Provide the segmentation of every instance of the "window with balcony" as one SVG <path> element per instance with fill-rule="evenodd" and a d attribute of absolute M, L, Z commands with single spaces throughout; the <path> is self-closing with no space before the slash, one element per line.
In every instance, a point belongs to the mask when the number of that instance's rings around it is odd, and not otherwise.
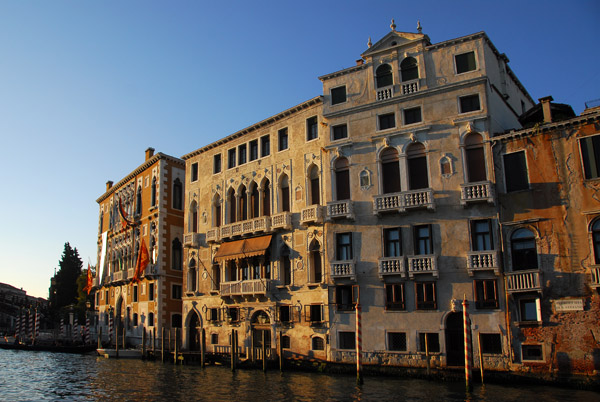
<path fill-rule="evenodd" d="M 310 245 L 309 250 L 310 256 L 310 260 L 309 283 L 318 283 L 322 282 L 322 263 L 320 245 L 316 240 L 313 240 Z"/>
<path fill-rule="evenodd" d="M 258 185 L 254 182 L 252 182 L 250 186 L 251 186 L 250 195 L 250 206 L 249 204 L 250 212 L 250 218 L 256 218 L 260 216 L 260 198 L 259 194 Z"/>
<path fill-rule="evenodd" d="M 402 255 L 401 232 L 401 228 L 397 227 L 395 228 L 387 228 L 383 229 L 384 251 L 384 257 L 399 257 Z"/>
<path fill-rule="evenodd" d="M 181 241 L 176 237 L 172 242 L 172 269 L 180 271 L 182 268 L 183 250 Z"/>
<path fill-rule="evenodd" d="M 486 279 L 482 280 L 474 280 L 474 288 L 476 307 L 478 309 L 497 309 L 499 306 L 498 294 L 497 287 L 497 283 L 495 279 Z"/>
<path fill-rule="evenodd" d="M 425 345 L 427 345 L 427 351 L 430 353 L 440 353 L 439 333 L 429 333 L 419 332 L 419 352 L 425 353 L 426 351 Z"/>
<path fill-rule="evenodd" d="M 174 181 L 173 188 L 173 208 L 178 210 L 182 210 L 183 208 L 183 185 L 180 179 L 177 177 Z"/>
<path fill-rule="evenodd" d="M 292 271 L 291 266 L 290 251 L 289 247 L 285 246 L 281 252 L 280 264 L 281 268 L 281 278 L 282 285 L 287 286 L 291 285 L 292 281 Z"/>
<path fill-rule="evenodd" d="M 383 194 L 396 193 L 401 191 L 399 159 L 397 149 L 389 147 L 382 151 L 380 156 L 381 160 L 381 172 L 382 176 L 381 181 Z"/>
<path fill-rule="evenodd" d="M 261 137 L 261 157 L 265 157 L 270 155 L 270 135 L 266 135 Z"/>
<path fill-rule="evenodd" d="M 228 192 L 227 199 L 228 213 L 229 211 L 228 218 L 228 222 L 226 223 L 235 223 L 237 219 L 237 211 L 236 213 L 237 205 L 235 193 L 235 192 L 231 187 Z"/>
<path fill-rule="evenodd" d="M 193 233 L 197 233 L 198 231 L 198 209 L 196 201 L 192 201 L 192 202 L 190 206 L 190 212 L 188 225 L 189 231 Z"/>
<path fill-rule="evenodd" d="M 381 88 L 392 85 L 393 83 L 392 67 L 388 64 L 381 64 L 376 70 L 376 87 Z"/>
<path fill-rule="evenodd" d="M 579 139 L 580 148 L 583 166 L 584 168 L 584 175 L 585 179 L 594 179 L 600 177 L 600 135 L 595 135 L 582 138 Z"/>
<path fill-rule="evenodd" d="M 335 175 L 335 185 L 336 199 L 337 201 L 346 200 L 350 200 L 350 184 L 349 167 L 349 163 L 348 159 L 344 157 L 339 157 L 336 161 L 334 165 Z"/>
<path fill-rule="evenodd" d="M 470 95 L 459 97 L 459 113 L 466 113 L 481 110 L 479 94 Z"/>
<path fill-rule="evenodd" d="M 427 159 L 424 145 L 418 142 L 416 143 L 411 143 L 406 152 L 409 183 L 409 189 L 411 190 L 424 189 L 429 187 L 428 180 L 428 172 Z"/>
<path fill-rule="evenodd" d="M 234 168 L 236 165 L 236 149 L 234 148 L 228 150 L 228 169 Z"/>
<path fill-rule="evenodd" d="M 492 227 L 490 219 L 483 219 L 481 220 L 473 220 L 470 222 L 471 226 L 471 247 L 472 251 L 485 251 L 494 249 L 492 233 Z"/>
<path fill-rule="evenodd" d="M 332 140 L 338 140 L 348 138 L 348 134 L 347 125 L 345 124 L 340 124 L 342 125 L 337 125 L 332 127 Z"/>
<path fill-rule="evenodd" d="M 319 173 L 318 168 L 313 164 L 309 169 L 308 174 L 310 195 L 310 205 L 320 205 L 320 186 Z"/>
<path fill-rule="evenodd" d="M 188 286 L 187 287 L 188 292 L 193 292 L 197 291 L 197 277 L 196 260 L 192 258 L 189 263 L 188 266 L 188 278 L 187 282 Z"/>
<path fill-rule="evenodd" d="M 287 128 L 283 128 L 278 131 L 278 150 L 281 151 L 288 149 L 288 130 Z"/>
<path fill-rule="evenodd" d="M 241 165 L 246 163 L 247 161 L 247 148 L 246 144 L 242 144 L 238 146 L 238 165 Z"/>
<path fill-rule="evenodd" d="M 212 205 L 213 221 L 213 227 L 220 227 L 222 223 L 222 219 L 221 217 L 222 213 L 222 209 L 221 205 L 222 205 L 221 199 L 219 194 L 215 194 L 215 196 Z"/>
<path fill-rule="evenodd" d="M 351 232 L 347 233 L 336 233 L 336 260 L 340 261 L 353 260 L 352 239 L 352 233 Z"/>
<path fill-rule="evenodd" d="M 416 124 L 422 121 L 421 107 L 412 107 L 414 108 L 405 109 L 403 110 L 404 120 L 404 125 Z"/>
<path fill-rule="evenodd" d="M 357 293 L 356 295 L 356 286 L 348 285 L 341 285 L 335 287 L 335 293 L 336 309 L 339 311 L 351 311 L 355 309 Z"/>
<path fill-rule="evenodd" d="M 531 230 L 524 228 L 519 228 L 511 236 L 512 271 L 527 270 L 538 269 L 538 263 L 536 243 L 536 239 L 534 234 Z"/>
<path fill-rule="evenodd" d="M 262 216 L 270 216 L 271 214 L 271 198 L 270 181 L 266 178 L 262 183 L 262 197 L 263 207 Z"/>
<path fill-rule="evenodd" d="M 529 189 L 528 173 L 526 159 L 525 151 L 520 151 L 518 152 L 510 153 L 503 156 L 506 192 L 511 192 Z"/>
<path fill-rule="evenodd" d="M 594 263 L 596 264 L 600 264 L 600 219 L 596 219 L 592 225 L 592 237 L 594 256 Z"/>
<path fill-rule="evenodd" d="M 396 127 L 395 117 L 395 113 L 388 113 L 386 114 L 378 115 L 378 130 L 385 130 Z"/>
<path fill-rule="evenodd" d="M 477 69 L 475 53 L 472 51 L 466 53 L 455 55 L 455 66 L 457 74 L 461 74 L 466 72 L 473 71 Z"/>
<path fill-rule="evenodd" d="M 311 117 L 306 120 L 306 141 L 310 141 L 315 139 L 318 138 L 318 121 L 316 116 L 312 117 Z"/>
<path fill-rule="evenodd" d="M 215 154 L 213 157 L 213 174 L 216 174 L 221 172 L 222 167 L 221 154 Z"/>
<path fill-rule="evenodd" d="M 151 207 L 155 207 L 156 206 L 157 198 L 157 182 L 156 177 L 153 177 L 152 181 L 151 190 Z"/>
<path fill-rule="evenodd" d="M 436 285 L 435 282 L 416 282 L 415 285 L 416 307 L 417 310 L 433 310 L 437 309 Z"/>
<path fill-rule="evenodd" d="M 256 139 L 249 142 L 249 160 L 252 161 L 257 160 L 258 158 L 258 139 L 257 141 Z"/>
<path fill-rule="evenodd" d="M 479 133 L 470 133 L 465 139 L 465 143 L 464 154 L 466 159 L 467 181 L 470 183 L 484 181 L 487 179 L 486 171 L 485 156 L 482 137 Z"/>
<path fill-rule="evenodd" d="M 414 255 L 429 255 L 433 254 L 433 248 L 432 229 L 431 225 L 419 225 L 413 227 L 414 249 Z"/>
<path fill-rule="evenodd" d="M 289 180 L 287 175 L 283 174 L 280 178 L 280 212 L 290 212 L 290 193 Z"/>
<path fill-rule="evenodd" d="M 398 311 L 405 310 L 405 300 L 404 283 L 396 283 L 392 284 L 385 284 L 385 309 L 392 311 Z"/>
<path fill-rule="evenodd" d="M 194 182 L 198 180 L 198 163 L 192 163 L 191 167 L 190 168 L 190 174 L 191 182 Z"/>
<path fill-rule="evenodd" d="M 405 332 L 387 332 L 387 350 L 392 351 L 398 351 L 402 352 L 407 351 L 407 341 Z"/>
<path fill-rule="evenodd" d="M 355 337 L 356 339 L 355 332 L 353 331 L 338 331 L 338 338 L 339 342 L 338 345 L 338 349 L 352 350 L 356 350 Z"/>
<path fill-rule="evenodd" d="M 346 86 L 339 86 L 341 87 L 332 88 L 330 92 L 331 94 L 331 101 L 332 105 L 334 105 L 346 102 Z"/>
<path fill-rule="evenodd" d="M 401 62 L 400 66 L 401 74 L 401 78 L 402 82 L 410 81 L 419 78 L 418 73 L 418 65 L 416 59 L 412 57 L 407 57 Z"/>

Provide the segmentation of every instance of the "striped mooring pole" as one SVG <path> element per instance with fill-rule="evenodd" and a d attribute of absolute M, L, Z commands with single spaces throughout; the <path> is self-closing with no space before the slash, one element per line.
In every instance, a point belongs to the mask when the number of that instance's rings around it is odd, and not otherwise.
<path fill-rule="evenodd" d="M 355 341 L 356 347 L 356 362 L 357 376 L 356 381 L 359 385 L 363 383 L 362 374 L 361 360 L 362 342 L 361 317 L 361 311 L 360 300 L 359 289 L 357 286 L 357 297 L 355 309 L 356 315 L 356 337 Z"/>
<path fill-rule="evenodd" d="M 85 334 L 85 343 L 88 344 L 90 343 L 90 321 L 89 316 L 86 315 L 86 319 Z"/>
<path fill-rule="evenodd" d="M 108 331 L 109 345 L 112 344 L 113 334 L 113 319 L 112 315 L 109 310 L 108 315 L 109 313 L 109 327 Z"/>
<path fill-rule="evenodd" d="M 35 341 L 39 334 L 40 324 L 40 315 L 38 311 L 38 309 L 36 306 L 35 313 L 34 333 L 33 336 L 33 343 L 35 343 Z"/>
<path fill-rule="evenodd" d="M 34 319 L 33 314 L 31 310 L 29 310 L 28 313 L 28 337 L 31 343 L 33 340 L 33 333 Z"/>
<path fill-rule="evenodd" d="M 467 391 L 472 390 L 471 367 L 472 358 L 471 339 L 471 329 L 469 315 L 467 310 L 469 305 L 468 301 L 466 300 L 466 296 L 464 296 L 462 304 L 463 312 L 464 338 L 465 365 L 465 378 Z"/>
<path fill-rule="evenodd" d="M 21 326 L 21 320 L 22 314 L 20 310 L 16 320 L 15 336 L 16 338 L 20 338 Z"/>

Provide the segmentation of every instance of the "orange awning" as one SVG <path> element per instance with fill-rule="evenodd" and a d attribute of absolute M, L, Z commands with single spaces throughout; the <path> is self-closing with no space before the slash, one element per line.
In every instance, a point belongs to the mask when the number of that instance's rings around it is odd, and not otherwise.
<path fill-rule="evenodd" d="M 222 244 L 215 255 L 214 260 L 217 262 L 246 258 L 265 254 L 270 245 L 272 235 L 265 236 L 257 237 L 224 243 Z"/>

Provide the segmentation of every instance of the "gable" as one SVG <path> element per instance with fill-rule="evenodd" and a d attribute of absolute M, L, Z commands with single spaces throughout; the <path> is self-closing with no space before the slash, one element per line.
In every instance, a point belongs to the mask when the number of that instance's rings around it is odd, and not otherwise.
<path fill-rule="evenodd" d="M 391 31 L 367 50 L 361 55 L 364 58 L 370 57 L 375 54 L 392 48 L 398 48 L 410 44 L 412 44 L 417 41 L 424 41 L 429 45 L 429 39 L 426 34 Z"/>

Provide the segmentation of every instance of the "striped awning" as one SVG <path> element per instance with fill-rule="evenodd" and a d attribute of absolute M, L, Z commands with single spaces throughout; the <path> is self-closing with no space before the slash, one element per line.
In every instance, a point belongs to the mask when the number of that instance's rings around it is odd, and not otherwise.
<path fill-rule="evenodd" d="M 215 255 L 214 260 L 216 262 L 241 259 L 256 256 L 264 255 L 269 247 L 271 241 L 272 235 L 267 235 L 265 236 L 257 237 L 233 241 L 222 244 Z"/>

